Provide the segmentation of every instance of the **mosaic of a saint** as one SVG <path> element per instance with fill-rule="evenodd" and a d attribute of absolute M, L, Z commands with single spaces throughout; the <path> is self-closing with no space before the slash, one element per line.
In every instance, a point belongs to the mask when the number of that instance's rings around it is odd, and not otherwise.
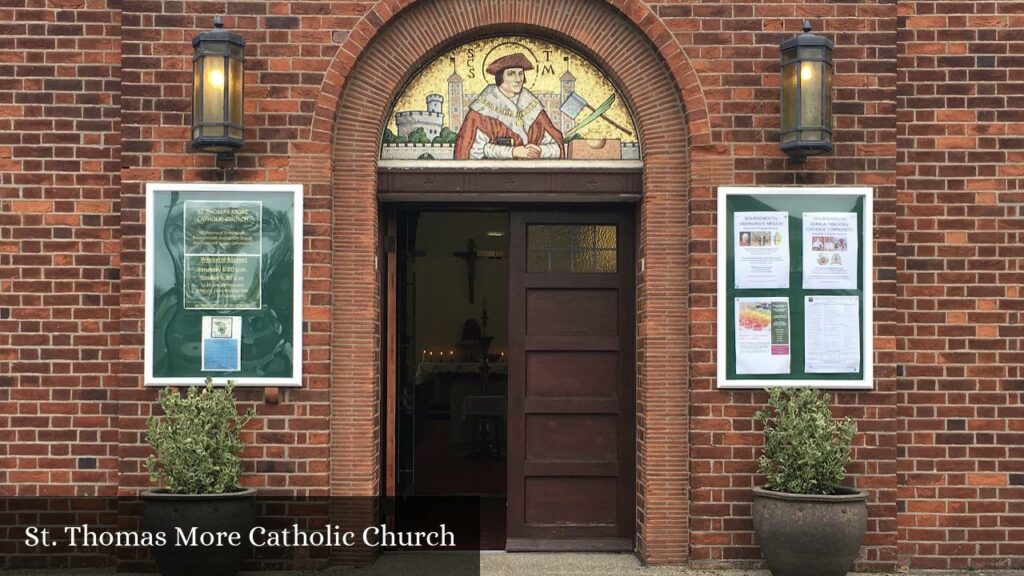
<path fill-rule="evenodd" d="M 563 133 L 552 122 L 539 99 L 528 89 L 524 87 L 527 72 L 535 68 L 523 53 L 515 53 L 494 60 L 486 69 L 487 74 L 494 76 L 495 83 L 487 86 L 471 104 L 456 139 L 453 159 L 519 159 L 562 158 Z"/>
<path fill-rule="evenodd" d="M 397 97 L 381 138 L 380 160 L 389 161 L 479 161 L 516 162 L 521 160 L 614 162 L 641 159 L 634 122 L 624 101 L 604 72 L 573 50 L 546 40 L 522 36 L 502 36 L 474 40 L 440 55 L 420 69 Z"/>

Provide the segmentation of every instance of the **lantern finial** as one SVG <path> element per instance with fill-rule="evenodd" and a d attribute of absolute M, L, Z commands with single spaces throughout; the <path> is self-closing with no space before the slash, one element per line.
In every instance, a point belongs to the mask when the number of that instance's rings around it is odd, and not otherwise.
<path fill-rule="evenodd" d="M 803 32 L 806 33 L 810 33 L 812 27 L 811 23 L 809 19 L 805 19 L 803 22 Z"/>
<path fill-rule="evenodd" d="M 223 28 L 224 24 L 223 18 L 221 15 L 217 15 L 214 19 L 214 27 L 218 29 Z M 808 26 L 808 25 L 805 20 L 805 27 Z"/>

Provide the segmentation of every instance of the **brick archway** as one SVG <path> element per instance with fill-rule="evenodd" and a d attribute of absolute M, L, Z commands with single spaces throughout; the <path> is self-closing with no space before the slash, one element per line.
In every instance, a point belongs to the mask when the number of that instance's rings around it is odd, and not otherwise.
<path fill-rule="evenodd" d="M 555 10 L 544 0 L 506 0 L 500 3 L 463 0 L 425 0 L 398 12 L 382 1 L 353 30 L 327 75 L 308 137 L 311 150 L 333 142 L 333 308 L 331 412 L 331 495 L 376 495 L 380 485 L 380 277 L 376 262 L 378 232 L 376 170 L 379 139 L 393 99 L 409 76 L 431 57 L 463 41 L 495 31 L 547 37 L 566 44 L 591 58 L 615 79 L 634 112 L 644 158 L 644 198 L 640 208 L 639 261 L 643 270 L 637 275 L 637 548 L 643 561 L 653 564 L 684 563 L 688 558 L 688 220 L 690 147 L 707 143 L 710 133 L 701 89 L 687 58 L 656 17 L 643 4 L 570 0 Z"/>
<path fill-rule="evenodd" d="M 622 23 L 631 23 L 636 34 L 643 34 L 661 59 L 675 86 L 675 92 L 683 103 L 682 113 L 687 127 L 687 137 L 691 146 L 703 146 L 711 143 L 710 123 L 703 88 L 689 58 L 659 17 L 646 4 L 633 0 L 580 0 L 578 5 L 596 4 L 598 8 L 611 13 Z M 292 147 L 292 153 L 304 153 L 318 150 L 317 144 L 328 144 L 333 141 L 339 103 L 358 61 L 370 45 L 397 16 L 405 14 L 409 7 L 396 7 L 393 1 L 379 0 L 356 25 L 342 44 L 325 74 L 310 125 L 301 132 L 297 147 Z M 549 29 L 569 32 L 568 27 L 581 28 L 593 20 L 577 20 L 571 7 L 554 14 L 542 1 L 505 3 L 495 6 L 482 6 L 478 3 L 440 0 L 440 11 L 458 15 L 449 34 L 466 26 L 478 27 L 531 22 L 542 26 L 538 19 L 555 26 Z M 404 0 L 401 4 L 415 5 L 434 2 L 430 0 Z M 577 40 L 589 46 L 593 38 L 585 35 Z M 502 20 L 517 14 L 527 17 Z M 463 19 L 476 15 L 474 20 Z"/>

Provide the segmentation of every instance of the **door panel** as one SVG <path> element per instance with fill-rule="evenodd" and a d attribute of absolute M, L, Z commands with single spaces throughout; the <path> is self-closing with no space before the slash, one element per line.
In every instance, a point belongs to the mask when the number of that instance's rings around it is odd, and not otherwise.
<path fill-rule="evenodd" d="M 596 290 L 592 289 L 582 290 L 559 288 L 526 288 L 527 338 L 561 335 L 584 336 L 617 335 L 617 311 L 616 300 L 618 296 L 618 290 Z"/>
<path fill-rule="evenodd" d="M 528 461 L 539 460 L 572 462 L 573 461 L 615 461 L 617 456 L 617 420 L 614 414 L 540 414 L 527 414 L 526 419 L 525 456 Z"/>
<path fill-rule="evenodd" d="M 601 376 L 611 373 L 618 373 L 618 352 L 547 351 L 534 351 L 526 358 L 526 395 L 531 398 L 556 397 L 590 397 L 616 398 L 618 392 L 615 381 Z"/>
<path fill-rule="evenodd" d="M 616 507 L 607 504 L 616 501 L 617 484 L 615 477 L 531 476 L 526 479 L 525 521 L 527 525 L 572 528 L 580 526 L 613 526 L 616 522 Z"/>
<path fill-rule="evenodd" d="M 508 550 L 633 550 L 635 502 L 634 421 L 634 262 L 632 213 L 575 211 L 569 212 L 512 212 L 510 229 L 509 384 L 509 441 Z"/>

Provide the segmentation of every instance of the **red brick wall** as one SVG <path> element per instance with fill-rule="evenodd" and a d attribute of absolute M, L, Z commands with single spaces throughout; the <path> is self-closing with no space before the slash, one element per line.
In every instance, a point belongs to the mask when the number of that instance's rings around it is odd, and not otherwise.
<path fill-rule="evenodd" d="M 305 30 L 296 30 L 300 17 L 288 15 L 289 9 L 315 9 L 314 3 L 288 4 L 262 2 L 246 3 L 205 2 L 183 3 L 132 2 L 122 14 L 122 83 L 121 230 L 122 234 L 121 299 L 122 373 L 120 399 L 120 490 L 131 493 L 150 483 L 141 461 L 149 451 L 141 441 L 146 417 L 150 414 L 157 391 L 142 388 L 142 354 L 144 310 L 144 183 L 149 182 L 296 182 L 305 186 L 304 305 L 303 309 L 304 385 L 301 389 L 282 389 L 278 405 L 263 403 L 261 390 L 240 390 L 239 397 L 258 411 L 244 438 L 251 445 L 244 451 L 244 484 L 300 495 L 327 494 L 329 481 L 330 409 L 331 214 L 326 157 L 319 164 L 288 157 L 289 148 L 299 137 L 301 126 L 310 122 L 313 103 L 334 50 L 329 32 L 316 32 L 317 26 L 352 26 L 353 16 L 317 20 Z M 242 34 L 248 43 L 246 69 L 246 148 L 227 171 L 216 168 L 213 155 L 190 152 L 189 133 L 191 98 L 191 38 L 200 31 L 212 28 L 213 14 L 229 13 L 225 26 Z"/>
<path fill-rule="evenodd" d="M 899 559 L 920 568 L 1024 568 L 1024 327 L 1024 192 L 1024 5 L 1020 2 L 910 2 L 900 5 L 899 62 L 898 188 L 899 366 Z"/>
<path fill-rule="evenodd" d="M 894 319 L 895 296 L 896 8 L 893 3 L 819 3 L 775 2 L 702 5 L 660 5 L 656 8 L 698 70 L 708 102 L 714 154 L 694 166 L 691 207 L 690 280 L 691 349 L 690 443 L 692 563 L 711 566 L 757 563 L 761 554 L 752 533 L 750 488 L 764 481 L 755 474 L 762 436 L 752 417 L 765 401 L 764 393 L 745 391 L 720 391 L 716 389 L 716 260 L 716 187 L 724 185 L 773 186 L 830 185 L 874 187 L 874 223 L 875 389 L 870 392 L 836 392 L 834 412 L 856 418 L 859 427 L 849 481 L 870 490 L 868 532 L 858 565 L 861 570 L 890 569 L 896 560 L 896 399 Z M 835 41 L 834 111 L 835 153 L 800 166 L 788 162 L 779 150 L 779 43 L 799 32 L 804 18 L 811 19 L 815 31 Z"/>
<path fill-rule="evenodd" d="M 709 564 L 757 563 L 749 513 L 759 435 L 751 418 L 764 394 L 715 390 L 715 188 L 724 185 L 854 185 L 875 187 L 875 391 L 838 394 L 837 411 L 859 420 L 852 481 L 871 490 L 869 530 L 860 568 L 1023 566 L 1022 427 L 1022 228 L 1024 36 L 1020 2 L 760 2 L 710 3 L 564 0 L 561 11 L 525 0 L 500 4 L 426 0 L 406 9 L 406 2 L 136 1 L 119 5 L 95 0 L 18 0 L 0 6 L 0 492 L 32 494 L 38 491 L 133 492 L 150 482 L 141 467 L 142 430 L 157 393 L 142 387 L 144 182 L 297 182 L 305 185 L 304 388 L 284 391 L 279 405 L 264 404 L 258 390 L 240 393 L 260 414 L 248 435 L 246 483 L 291 493 L 367 494 L 380 479 L 378 274 L 373 267 L 376 229 L 372 156 L 387 102 L 419 58 L 472 24 L 530 23 L 553 30 L 609 64 L 639 116 L 647 164 L 641 234 L 646 273 L 638 279 L 638 468 L 639 546 L 646 561 Z M 226 13 L 226 26 L 247 38 L 246 148 L 229 171 L 189 149 L 191 37 Z M 778 152 L 778 42 L 797 33 L 804 17 L 836 42 L 836 153 L 798 168 Z M 401 54 L 388 34 L 413 17 L 425 32 Z M 640 41 L 648 57 L 615 45 Z M 391 58 L 362 70 L 375 52 Z"/>
<path fill-rule="evenodd" d="M 120 108 L 119 104 L 120 14 L 101 1 L 65 0 L 46 2 L 5 2 L 0 9 L 0 495 L 103 495 L 115 490 L 118 465 L 116 383 L 118 348 Z"/>

